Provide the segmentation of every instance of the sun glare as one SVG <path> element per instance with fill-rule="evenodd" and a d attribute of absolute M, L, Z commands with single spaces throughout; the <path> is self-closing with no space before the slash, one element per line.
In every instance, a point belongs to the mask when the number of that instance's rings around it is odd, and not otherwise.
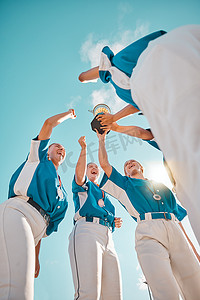
<path fill-rule="evenodd" d="M 169 188 L 171 189 L 172 187 L 172 185 L 169 178 L 166 170 L 163 164 L 161 163 L 155 162 L 153 162 L 147 166 L 145 172 L 147 176 L 148 179 L 150 179 L 154 180 L 158 182 L 162 182 L 164 184 Z"/>

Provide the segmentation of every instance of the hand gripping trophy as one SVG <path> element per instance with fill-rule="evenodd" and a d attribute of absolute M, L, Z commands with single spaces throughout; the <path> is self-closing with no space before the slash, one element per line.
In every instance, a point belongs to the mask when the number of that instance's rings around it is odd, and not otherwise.
<path fill-rule="evenodd" d="M 111 113 L 111 110 L 108 105 L 104 104 L 99 104 L 95 106 L 92 111 L 89 111 L 93 113 L 94 117 L 94 118 L 91 123 L 91 126 L 92 130 L 96 132 L 96 129 L 101 135 L 102 133 L 103 135 L 104 131 L 105 130 L 101 129 L 101 125 L 100 121 L 98 121 L 96 117 L 100 114 L 109 113 Z"/>

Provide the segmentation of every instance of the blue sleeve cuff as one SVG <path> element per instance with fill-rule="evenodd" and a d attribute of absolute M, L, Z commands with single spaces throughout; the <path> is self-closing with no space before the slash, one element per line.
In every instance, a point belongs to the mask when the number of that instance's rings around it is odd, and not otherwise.
<path fill-rule="evenodd" d="M 187 213 L 187 212 L 183 207 L 178 204 L 177 205 L 178 212 L 177 217 L 179 221 L 181 221 L 186 217 Z"/>
<path fill-rule="evenodd" d="M 104 172 L 104 175 L 102 179 L 99 187 L 103 189 L 104 186 L 108 180 L 113 183 L 117 186 L 122 189 L 126 189 L 127 177 L 122 175 L 112 166 L 112 172 L 109 178 L 108 177 Z M 108 193 L 110 192 L 108 191 L 107 191 Z"/>
<path fill-rule="evenodd" d="M 111 67 L 112 63 L 112 59 L 114 56 L 114 54 L 108 46 L 105 46 L 102 50 L 100 61 L 99 70 L 99 76 L 102 81 L 102 82 L 107 83 L 109 82 L 111 78 L 111 73 L 110 75 L 109 68 Z"/>
<path fill-rule="evenodd" d="M 103 176 L 103 177 L 99 185 L 100 188 L 105 185 L 105 184 L 109 178 L 108 177 L 105 172 Z"/>
<path fill-rule="evenodd" d="M 75 178 L 75 174 L 72 182 L 72 192 L 75 193 L 81 192 L 85 192 L 85 186 L 84 186 L 87 182 L 87 177 L 85 177 L 85 181 L 83 185 L 81 186 L 76 183 Z"/>
<path fill-rule="evenodd" d="M 146 142 L 155 148 L 161 151 L 157 143 L 153 140 L 144 140 L 144 139 L 142 140 Z"/>

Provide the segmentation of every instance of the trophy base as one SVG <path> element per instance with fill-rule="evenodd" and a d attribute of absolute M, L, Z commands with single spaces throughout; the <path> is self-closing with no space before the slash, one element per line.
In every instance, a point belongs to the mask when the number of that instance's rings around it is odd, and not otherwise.
<path fill-rule="evenodd" d="M 97 130 L 99 134 L 103 134 L 105 130 L 101 129 L 100 127 L 102 126 L 100 122 L 101 121 L 99 121 L 95 118 L 98 116 L 95 116 L 91 123 L 91 126 L 92 130 L 96 132 L 96 130 Z M 108 133 L 111 131 L 106 132 Z"/>

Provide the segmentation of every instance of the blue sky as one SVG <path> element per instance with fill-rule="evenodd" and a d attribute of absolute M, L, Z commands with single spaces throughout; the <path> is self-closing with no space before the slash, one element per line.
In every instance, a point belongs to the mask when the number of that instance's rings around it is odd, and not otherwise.
<path fill-rule="evenodd" d="M 66 148 L 68 154 L 66 162 L 60 169 L 60 175 L 68 193 L 69 207 L 65 220 L 61 223 L 58 233 L 50 236 L 42 241 L 40 260 L 41 264 L 40 276 L 35 282 L 35 300 L 73 299 L 73 286 L 68 254 L 68 237 L 72 229 L 72 221 L 74 210 L 72 201 L 71 184 L 74 173 L 74 167 L 80 151 L 78 141 L 79 136 L 85 135 L 89 149 L 88 161 L 97 160 L 97 149 L 98 145 L 96 135 L 90 129 L 92 114 L 87 111 L 97 103 L 106 102 L 114 112 L 126 104 L 117 98 L 109 85 L 104 85 L 99 81 L 95 83 L 81 84 L 77 79 L 79 73 L 98 64 L 100 50 L 106 43 L 116 52 L 136 39 L 154 31 L 161 29 L 168 31 L 185 24 L 200 24 L 200 4 L 199 0 L 149 1 L 145 0 L 135 1 L 104 0 L 100 1 L 37 0 L 33 1 L 29 0 L 0 0 L 0 89 L 1 107 L 0 114 L 1 136 L 1 175 L 0 185 L 2 194 L 0 202 L 6 200 L 10 176 L 26 157 L 29 151 L 31 139 L 37 135 L 45 119 L 53 115 L 64 111 L 72 107 L 76 109 L 77 120 L 68 120 L 56 128 L 52 135 L 52 140 L 62 143 Z M 135 299 L 139 300 L 148 299 L 148 292 L 138 287 L 141 275 L 134 248 L 134 232 L 136 225 L 126 211 L 115 200 L 111 199 L 116 206 L 117 215 L 123 218 L 123 226 L 113 234 L 116 248 L 119 256 L 122 272 L 124 300 Z M 147 144 L 136 139 L 128 139 L 124 136 L 112 132 L 108 136 L 107 146 L 110 162 L 122 173 L 124 161 L 129 158 L 135 158 L 144 164 L 146 177 L 157 179 L 170 185 L 162 165 L 162 157 L 161 153 Z M 135 125 L 147 128 L 149 124 L 143 116 L 130 116 L 118 123 L 128 125 Z M 185 222 L 188 232 L 192 232 L 187 222 Z"/>

